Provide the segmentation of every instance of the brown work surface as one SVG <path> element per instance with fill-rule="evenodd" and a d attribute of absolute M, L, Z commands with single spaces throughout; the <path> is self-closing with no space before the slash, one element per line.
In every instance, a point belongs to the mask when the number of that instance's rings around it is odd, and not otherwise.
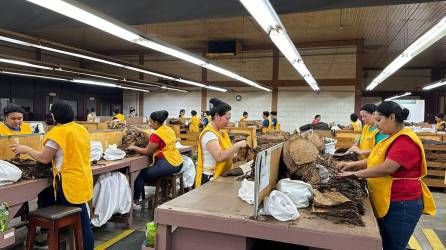
<path fill-rule="evenodd" d="M 240 199 L 237 195 L 241 182 L 229 181 L 222 182 L 210 182 L 199 188 L 157 207 L 155 214 L 155 222 L 161 225 L 171 225 L 186 228 L 253 238 L 270 240 L 300 245 L 330 249 L 381 249 L 381 241 L 377 224 L 368 199 L 365 201 L 366 213 L 363 217 L 366 227 L 361 227 L 342 224 L 336 224 L 316 216 L 303 209 L 299 210 L 301 217 L 295 221 L 287 222 L 281 222 L 269 217 L 264 221 L 248 219 L 253 211 L 253 207 Z"/>

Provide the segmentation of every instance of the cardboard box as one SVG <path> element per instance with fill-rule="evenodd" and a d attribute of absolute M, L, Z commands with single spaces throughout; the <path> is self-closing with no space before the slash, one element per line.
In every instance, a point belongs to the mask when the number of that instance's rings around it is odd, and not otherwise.
<path fill-rule="evenodd" d="M 4 248 L 8 246 L 13 245 L 15 242 L 15 230 L 16 229 L 12 228 L 5 232 L 0 232 L 0 248 Z"/>

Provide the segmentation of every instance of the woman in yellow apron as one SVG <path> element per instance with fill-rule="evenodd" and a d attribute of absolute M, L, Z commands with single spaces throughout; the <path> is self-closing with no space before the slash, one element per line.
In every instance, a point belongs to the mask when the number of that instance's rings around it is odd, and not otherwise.
<path fill-rule="evenodd" d="M 248 112 L 244 111 L 239 121 L 242 122 L 246 122 L 248 119 Z"/>
<path fill-rule="evenodd" d="M 197 116 L 197 111 L 193 110 L 191 112 L 191 117 L 192 115 L 189 125 L 189 131 L 192 132 L 199 132 L 200 120 Z"/>
<path fill-rule="evenodd" d="M 154 181 L 159 177 L 172 175 L 180 171 L 183 163 L 183 159 L 175 145 L 176 143 L 176 135 L 173 129 L 163 124 L 168 117 L 168 112 L 164 110 L 151 113 L 149 123 L 150 127 L 155 130 L 150 136 L 148 144 L 146 148 L 142 148 L 135 146 L 130 146 L 128 149 L 143 155 L 147 155 L 152 158 L 153 156 L 152 165 L 147 168 L 142 170 L 135 181 L 134 200 L 137 205 L 141 195 L 144 190 L 144 182 L 150 182 Z"/>
<path fill-rule="evenodd" d="M 445 131 L 446 126 L 446 122 L 444 120 L 444 114 L 440 114 L 442 113 L 435 115 L 435 119 L 436 123 L 435 125 L 436 131 Z"/>
<path fill-rule="evenodd" d="M 198 160 L 196 177 L 195 182 L 195 187 L 197 188 L 208 181 L 212 178 L 218 178 L 223 173 L 231 169 L 232 167 L 232 159 L 239 149 L 247 146 L 246 141 L 243 140 L 232 145 L 232 144 L 226 131 L 221 130 L 227 126 L 231 118 L 231 106 L 215 98 L 211 98 L 210 103 L 212 107 L 210 111 L 211 119 L 210 123 L 203 130 L 199 137 L 198 150 Z"/>
<path fill-rule="evenodd" d="M 380 141 L 388 137 L 379 131 L 376 127 L 376 119 L 375 112 L 377 108 L 375 104 L 366 104 L 361 107 L 360 114 L 363 124 L 361 134 L 355 143 L 348 151 L 353 152 L 359 154 L 361 159 L 366 159 L 375 145 Z"/>
<path fill-rule="evenodd" d="M 422 179 L 426 174 L 427 170 L 425 154 L 421 139 L 409 128 L 404 128 L 404 122 L 409 114 L 409 109 L 403 109 L 395 102 L 390 101 L 381 103 L 377 109 L 378 114 L 377 121 L 379 130 L 390 136 L 376 144 L 369 156 L 366 160 L 348 163 L 342 162 L 337 165 L 341 170 L 340 176 L 348 176 L 353 175 L 360 178 L 367 178 L 368 188 L 373 209 L 379 225 L 384 249 L 401 250 L 405 249 L 422 213 L 435 215 L 436 209 L 432 195 Z M 362 169 L 356 172 L 347 172 L 351 169 Z"/>
<path fill-rule="evenodd" d="M 179 114 L 179 118 L 182 124 L 185 124 L 186 120 L 185 114 L 185 110 L 183 109 L 181 109 Z"/>
<path fill-rule="evenodd" d="M 274 131 L 280 131 L 280 125 L 277 118 L 277 112 L 275 111 L 271 111 L 270 114 L 271 115 L 272 129 Z"/>
<path fill-rule="evenodd" d="M 44 149 L 39 152 L 27 146 L 21 145 L 15 145 L 11 146 L 14 153 L 19 154 L 27 154 L 39 162 L 46 164 L 52 161 L 53 169 L 53 188 L 44 190 L 39 197 L 39 202 L 46 201 L 45 206 L 60 204 L 66 206 L 75 206 L 82 209 L 81 216 L 84 249 L 92 250 L 94 246 L 94 241 L 90 223 L 90 219 L 86 203 L 93 198 L 93 180 L 90 162 L 90 135 L 85 127 L 73 122 L 74 118 L 74 113 L 71 107 L 67 103 L 60 101 L 56 101 L 51 107 L 51 113 L 57 125 L 52 128 L 44 137 Z"/>
<path fill-rule="evenodd" d="M 264 111 L 262 114 L 262 120 L 263 118 L 262 125 L 261 129 L 262 133 L 266 133 L 272 131 L 272 121 L 270 115 L 270 113 L 268 111 Z"/>
<path fill-rule="evenodd" d="M 111 120 L 116 121 L 123 123 L 125 123 L 126 120 L 124 115 L 120 113 L 120 110 L 119 109 L 115 109 L 114 111 L 113 109 L 113 119 Z"/>
<path fill-rule="evenodd" d="M 0 124 L 0 135 L 4 136 L 11 135 L 25 134 L 29 134 L 33 133 L 31 128 L 28 124 L 24 123 L 23 124 L 24 113 L 25 115 L 25 110 L 19 106 L 15 104 L 9 103 L 4 109 L 4 122 Z"/>

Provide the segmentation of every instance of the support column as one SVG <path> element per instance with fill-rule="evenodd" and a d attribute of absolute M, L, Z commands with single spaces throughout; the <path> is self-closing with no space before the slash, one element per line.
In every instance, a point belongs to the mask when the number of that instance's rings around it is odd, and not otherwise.
<path fill-rule="evenodd" d="M 138 92 L 139 94 L 139 102 L 138 100 L 139 105 L 138 112 L 139 116 L 144 116 L 144 92 Z M 144 64 L 144 54 L 141 53 L 139 56 L 139 64 L 143 66 Z M 144 73 L 139 73 L 139 78 L 140 80 L 144 80 Z"/>
<path fill-rule="evenodd" d="M 201 88 L 201 111 L 203 112 L 207 110 L 207 89 L 203 88 Z M 207 70 L 206 68 L 202 68 L 202 82 L 207 82 Z"/>
<path fill-rule="evenodd" d="M 357 45 L 356 69 L 356 73 L 355 92 L 355 101 L 354 112 L 358 115 L 361 107 L 362 94 L 363 82 L 363 72 L 364 52 L 364 44 L 362 41 L 361 43 Z"/>
<path fill-rule="evenodd" d="M 276 48 L 274 48 L 273 51 L 273 62 L 272 79 L 273 85 L 272 92 L 272 96 L 271 111 L 277 111 L 278 97 L 278 89 L 279 71 L 279 50 Z"/>

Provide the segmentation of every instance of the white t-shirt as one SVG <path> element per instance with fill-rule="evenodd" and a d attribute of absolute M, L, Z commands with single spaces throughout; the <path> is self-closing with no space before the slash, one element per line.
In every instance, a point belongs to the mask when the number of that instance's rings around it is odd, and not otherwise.
<path fill-rule="evenodd" d="M 206 145 L 209 141 L 216 140 L 218 140 L 217 136 L 212 132 L 208 131 L 206 132 L 205 132 L 201 138 L 202 155 L 203 161 L 203 173 L 207 175 L 213 175 L 216 162 L 211 153 L 207 150 Z"/>
<path fill-rule="evenodd" d="M 57 143 L 53 140 L 48 140 L 45 145 L 46 146 L 54 149 L 57 150 L 55 156 L 56 166 L 58 170 L 59 171 L 60 171 L 63 163 L 64 157 L 64 153 L 63 151 Z"/>

